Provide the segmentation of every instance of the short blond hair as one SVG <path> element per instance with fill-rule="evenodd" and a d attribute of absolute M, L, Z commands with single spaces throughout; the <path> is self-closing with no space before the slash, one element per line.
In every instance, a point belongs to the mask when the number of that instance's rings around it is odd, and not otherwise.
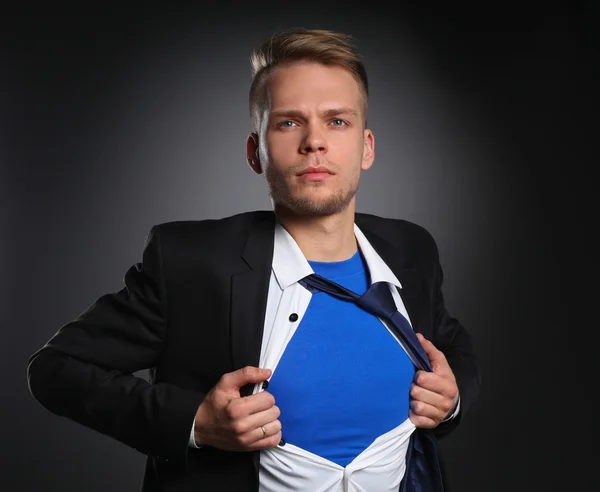
<path fill-rule="evenodd" d="M 265 85 L 268 75 L 276 68 L 298 62 L 313 62 L 331 66 L 337 66 L 348 70 L 357 82 L 362 98 L 363 120 L 366 127 L 368 100 L 368 80 L 366 70 L 352 42 L 352 36 L 346 34 L 325 30 L 294 29 L 273 36 L 262 43 L 251 54 L 251 64 L 253 79 L 250 90 L 249 97 L 250 115 L 254 131 L 259 132 L 261 109 L 266 103 L 266 94 Z"/>

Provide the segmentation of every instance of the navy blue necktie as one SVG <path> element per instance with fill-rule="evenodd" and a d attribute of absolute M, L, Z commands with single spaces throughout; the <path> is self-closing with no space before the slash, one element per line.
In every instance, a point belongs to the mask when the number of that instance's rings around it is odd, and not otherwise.
<path fill-rule="evenodd" d="M 355 303 L 361 308 L 387 321 L 389 326 L 403 343 L 409 353 L 410 357 L 417 368 L 428 372 L 432 371 L 427 355 L 407 320 L 397 309 L 387 282 L 377 282 L 371 285 L 365 294 L 361 296 L 330 280 L 315 274 L 311 274 L 298 282 L 310 291 L 318 290 L 325 292 L 337 298 Z M 406 458 L 406 471 L 398 492 L 444 492 L 443 484 L 435 440 L 431 432 L 425 429 L 417 428 L 411 436 Z"/>

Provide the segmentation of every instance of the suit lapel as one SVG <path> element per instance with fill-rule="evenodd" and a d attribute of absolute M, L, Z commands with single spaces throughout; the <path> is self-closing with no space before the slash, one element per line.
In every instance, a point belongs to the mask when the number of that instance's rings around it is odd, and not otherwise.
<path fill-rule="evenodd" d="M 232 275 L 231 284 L 231 352 L 234 371 L 248 365 L 258 366 L 259 362 L 267 299 L 273 252 L 273 242 L 275 218 L 273 213 L 261 213 L 256 218 L 241 256 L 247 266 L 247 270 Z M 240 390 L 243 396 L 249 395 L 252 390 L 252 385 L 248 385 Z"/>

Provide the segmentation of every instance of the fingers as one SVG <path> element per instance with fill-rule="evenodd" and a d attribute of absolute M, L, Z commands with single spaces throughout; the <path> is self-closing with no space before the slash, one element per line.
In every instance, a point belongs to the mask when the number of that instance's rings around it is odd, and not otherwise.
<path fill-rule="evenodd" d="M 271 408 L 275 405 L 275 400 L 272 394 L 266 391 L 261 392 L 244 398 L 231 399 L 226 407 L 226 412 L 230 419 L 232 420 L 245 418 L 246 416 L 262 412 Z"/>
<path fill-rule="evenodd" d="M 277 422 L 276 426 L 282 427 L 278 420 L 280 415 L 280 409 L 276 406 L 272 406 L 272 407 L 261 412 L 246 416 L 242 418 L 232 421 L 231 426 L 233 432 L 238 435 L 242 435 L 251 432 L 263 426 L 269 425 Z M 262 437 L 255 433 L 255 437 Z"/>
<path fill-rule="evenodd" d="M 424 402 L 416 400 L 410 400 L 410 409 L 416 417 L 420 417 L 424 418 L 429 419 L 436 425 L 446 416 L 441 410 L 434 406 Z"/>
<path fill-rule="evenodd" d="M 242 422 L 237 422 L 235 427 L 237 432 L 235 439 L 240 448 L 246 450 L 253 450 L 276 446 L 281 442 L 282 431 L 282 424 L 277 418 L 279 415 L 279 408 L 275 408 L 252 416 Z"/>
<path fill-rule="evenodd" d="M 264 369 L 251 366 L 247 366 L 243 368 L 230 373 L 227 373 L 223 375 L 217 385 L 221 389 L 225 391 L 235 391 L 239 392 L 239 389 L 248 384 L 261 382 L 267 379 L 271 376 L 271 369 Z"/>
<path fill-rule="evenodd" d="M 223 450 L 236 451 L 245 451 L 258 440 L 262 441 L 255 446 L 269 446 L 276 438 L 269 440 L 271 434 L 263 437 L 260 427 L 273 422 L 277 422 L 272 428 L 270 432 L 276 434 L 281 425 L 277 420 L 280 413 L 279 408 L 275 406 L 275 399 L 267 390 L 245 397 L 241 397 L 239 391 L 240 385 L 265 381 L 270 377 L 271 371 L 248 366 L 242 369 L 223 375 L 217 384 L 209 392 L 197 410 L 195 422 L 195 437 L 197 442 Z M 279 443 L 278 439 L 275 445 Z"/>
<path fill-rule="evenodd" d="M 273 434 L 270 433 L 270 427 L 264 426 L 266 433 L 266 437 L 262 438 L 262 431 L 259 427 L 254 433 L 255 436 L 260 435 L 259 439 L 248 445 L 246 447 L 249 451 L 256 450 L 264 449 L 278 446 L 282 439 L 282 434 L 281 429 Z"/>
<path fill-rule="evenodd" d="M 436 373 L 419 370 L 415 373 L 414 384 L 422 388 L 449 398 L 454 398 L 458 390 L 454 377 L 444 376 Z"/>
<path fill-rule="evenodd" d="M 458 393 L 458 389 L 454 380 L 446 378 L 434 373 L 430 373 L 423 371 L 417 371 L 414 382 L 410 391 L 410 406 L 409 417 L 417 427 L 430 428 L 436 427 L 440 422 L 446 418 L 454 406 Z"/>
<path fill-rule="evenodd" d="M 415 414 L 410 408 L 409 413 L 409 418 L 417 428 L 424 428 L 431 429 L 437 427 L 438 423 L 434 420 L 428 417 Z"/>
<path fill-rule="evenodd" d="M 413 400 L 422 402 L 435 407 L 443 411 L 446 406 L 450 407 L 452 402 L 450 398 L 421 387 L 413 383 L 410 390 L 410 398 Z M 450 410 L 450 408 L 447 408 L 446 412 Z"/>
<path fill-rule="evenodd" d="M 417 427 L 426 428 L 436 428 L 449 412 L 437 406 L 423 401 L 411 399 L 410 401 L 409 418 Z M 446 402 L 444 403 L 442 408 L 447 408 Z"/>
<path fill-rule="evenodd" d="M 266 391 L 255 394 L 247 397 L 230 399 L 223 407 L 214 409 L 215 413 L 211 420 L 210 434 L 206 443 L 223 450 L 238 451 L 249 451 L 278 445 L 281 439 L 281 423 L 278 419 L 280 415 L 280 409 L 276 406 L 274 396 Z M 262 427 L 266 431 L 263 436 Z"/>
<path fill-rule="evenodd" d="M 252 445 L 263 447 L 270 445 L 278 445 L 281 440 L 282 436 L 282 423 L 278 420 L 274 421 L 259 427 L 258 430 L 260 430 L 260 434 L 258 440 Z"/>
<path fill-rule="evenodd" d="M 259 448 L 267 447 L 270 445 L 278 445 L 281 440 L 282 432 L 282 425 L 279 419 L 258 427 L 252 434 L 256 439 L 251 445 L 254 449 Z"/>
<path fill-rule="evenodd" d="M 435 427 L 445 419 L 451 409 L 452 403 L 451 401 L 444 398 L 440 399 L 439 395 L 426 395 L 436 402 L 435 404 L 429 403 L 423 400 L 413 399 L 410 400 L 410 413 L 412 412 L 413 418 L 410 419 L 419 427 L 425 427 L 430 428 Z"/>

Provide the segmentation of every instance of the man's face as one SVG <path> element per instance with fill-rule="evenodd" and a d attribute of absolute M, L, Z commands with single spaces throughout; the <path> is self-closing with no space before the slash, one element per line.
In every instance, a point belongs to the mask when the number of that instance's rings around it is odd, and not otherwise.
<path fill-rule="evenodd" d="M 339 67 L 310 63 L 299 63 L 276 69 L 269 76 L 267 83 L 267 103 L 263 111 L 258 139 L 258 155 L 260 167 L 257 172 L 264 172 L 271 197 L 276 207 L 286 209 L 296 214 L 310 216 L 327 216 L 341 212 L 354 202 L 361 170 L 370 168 L 374 157 L 374 139 L 371 132 L 363 128 L 362 100 L 358 84 L 349 72 Z"/>

